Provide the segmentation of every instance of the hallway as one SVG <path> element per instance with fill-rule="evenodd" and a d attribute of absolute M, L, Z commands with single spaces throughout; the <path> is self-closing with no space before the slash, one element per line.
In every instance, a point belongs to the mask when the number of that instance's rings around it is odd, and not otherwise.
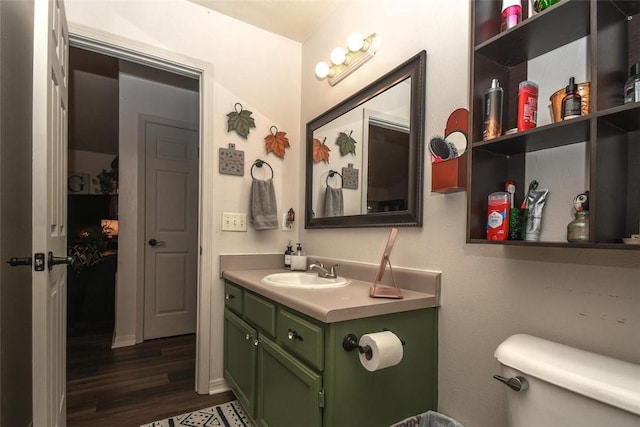
<path fill-rule="evenodd" d="M 67 350 L 67 423 L 69 427 L 129 426 L 133 427 L 182 413 L 215 405 L 236 399 L 231 391 L 211 396 L 197 394 L 194 390 L 195 366 L 195 334 L 146 341 L 135 346 L 111 349 L 112 332 L 96 334 L 74 334 L 68 337 Z"/>

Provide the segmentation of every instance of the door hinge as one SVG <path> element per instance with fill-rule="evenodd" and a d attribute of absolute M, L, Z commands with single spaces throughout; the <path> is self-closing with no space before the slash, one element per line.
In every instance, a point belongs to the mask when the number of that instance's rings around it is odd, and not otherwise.
<path fill-rule="evenodd" d="M 324 389 L 321 389 L 318 394 L 318 403 L 320 408 L 324 408 L 325 406 L 325 393 Z"/>

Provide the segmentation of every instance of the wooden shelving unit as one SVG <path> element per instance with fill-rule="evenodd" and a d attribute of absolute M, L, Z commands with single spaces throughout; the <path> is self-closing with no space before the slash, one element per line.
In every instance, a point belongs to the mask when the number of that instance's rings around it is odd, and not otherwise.
<path fill-rule="evenodd" d="M 623 104 L 622 92 L 631 65 L 640 59 L 640 1 L 585 0 L 565 0 L 531 17 L 523 16 L 523 21 L 515 27 L 503 32 L 499 32 L 501 0 L 471 2 L 471 50 L 470 131 L 471 147 L 468 165 L 468 209 L 467 242 L 505 245 L 640 250 L 640 245 L 624 245 L 620 239 L 639 232 L 640 214 L 640 103 Z M 526 154 L 586 142 L 590 199 L 590 239 L 588 243 L 578 244 L 556 241 L 527 242 L 523 241 L 490 242 L 486 240 L 487 196 L 492 192 L 504 190 L 504 182 L 510 180 L 525 185 Z M 587 70 L 591 83 L 591 113 L 577 119 L 540 126 L 534 129 L 482 142 L 483 112 L 483 96 L 493 78 L 498 78 L 506 92 L 517 93 L 518 84 L 527 78 L 527 62 L 584 37 L 587 38 L 588 53 Z M 503 130 L 516 127 L 517 105 L 513 97 L 505 97 L 503 115 Z"/>

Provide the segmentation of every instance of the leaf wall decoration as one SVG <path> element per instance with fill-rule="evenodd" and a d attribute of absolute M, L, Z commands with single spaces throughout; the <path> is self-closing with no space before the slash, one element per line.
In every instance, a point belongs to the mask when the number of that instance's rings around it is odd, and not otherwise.
<path fill-rule="evenodd" d="M 271 134 L 265 137 L 266 145 L 266 153 L 272 152 L 280 158 L 284 158 L 285 152 L 285 148 L 289 148 L 290 146 L 288 138 L 286 136 L 286 132 L 282 132 L 278 131 L 276 127 L 272 125 L 271 130 Z"/>
<path fill-rule="evenodd" d="M 244 110 L 241 104 L 236 103 L 234 107 L 235 111 L 231 112 L 227 114 L 228 120 L 228 132 L 235 131 L 243 138 L 247 139 L 251 128 L 255 128 L 255 120 L 251 116 L 252 112 L 248 110 Z M 240 110 L 238 112 L 238 105 Z"/>
<path fill-rule="evenodd" d="M 322 142 L 316 138 L 313 139 L 313 162 L 316 163 L 323 161 L 328 164 L 329 162 L 329 152 L 331 151 L 326 144 L 325 146 L 326 136 Z"/>
<path fill-rule="evenodd" d="M 356 146 L 355 148 L 356 141 L 351 137 L 352 131 L 348 135 L 344 132 L 340 132 L 336 141 L 336 143 L 340 148 L 340 153 L 342 156 L 346 155 L 350 153 L 354 155 L 356 154 Z"/>

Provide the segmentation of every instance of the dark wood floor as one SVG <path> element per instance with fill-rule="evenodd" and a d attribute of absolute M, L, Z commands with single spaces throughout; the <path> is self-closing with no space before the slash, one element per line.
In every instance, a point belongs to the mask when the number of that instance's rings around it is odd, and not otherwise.
<path fill-rule="evenodd" d="M 211 396 L 198 394 L 194 392 L 195 373 L 195 335 L 189 335 L 153 340 L 129 347 L 111 350 L 112 336 L 111 331 L 97 334 L 76 333 L 67 337 L 67 425 L 87 427 L 107 426 L 111 427 L 138 426 L 175 415 L 219 404 L 236 399 L 231 392 Z"/>

